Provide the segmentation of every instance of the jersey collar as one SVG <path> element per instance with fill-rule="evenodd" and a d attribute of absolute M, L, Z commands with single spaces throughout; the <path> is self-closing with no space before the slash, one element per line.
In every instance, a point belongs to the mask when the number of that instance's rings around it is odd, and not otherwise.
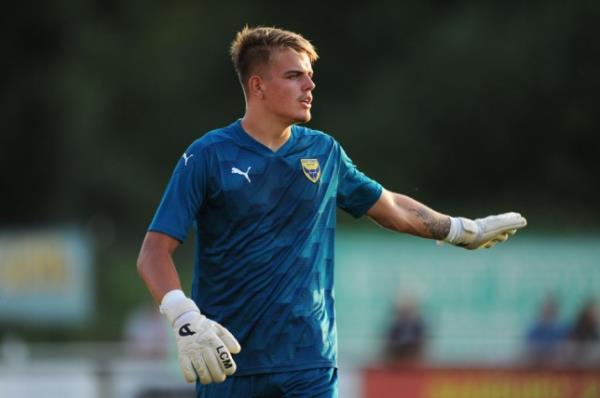
<path fill-rule="evenodd" d="M 274 151 L 263 144 L 256 140 L 244 130 L 241 123 L 241 119 L 237 119 L 231 126 L 237 141 L 242 145 L 262 154 L 268 156 L 282 156 L 289 152 L 289 151 L 294 145 L 297 139 L 297 126 L 293 125 L 292 124 L 290 137 L 288 139 L 280 148 Z"/>

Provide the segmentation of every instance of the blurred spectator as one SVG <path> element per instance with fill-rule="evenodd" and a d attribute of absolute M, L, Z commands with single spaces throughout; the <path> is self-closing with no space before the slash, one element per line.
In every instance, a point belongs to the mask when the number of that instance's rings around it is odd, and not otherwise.
<path fill-rule="evenodd" d="M 581 366 L 600 366 L 600 355 L 598 319 L 596 304 L 593 300 L 588 300 L 582 307 L 575 320 L 569 333 L 569 357 L 571 364 Z"/>
<path fill-rule="evenodd" d="M 169 337 L 169 329 L 163 318 L 160 314 L 157 309 L 148 305 L 142 305 L 132 312 L 127 319 L 125 323 L 125 336 L 127 344 L 127 348 L 130 354 L 140 357 L 153 358 L 161 358 L 165 356 L 168 350 Z"/>
<path fill-rule="evenodd" d="M 594 302 L 590 300 L 583 306 L 578 315 L 570 332 L 569 336 L 572 341 L 585 343 L 588 342 L 596 342 L 599 338 L 597 319 L 596 307 Z"/>
<path fill-rule="evenodd" d="M 425 344 L 426 332 L 426 325 L 420 313 L 419 307 L 416 301 L 412 298 L 407 298 L 395 304 L 393 320 L 389 328 L 386 338 L 386 352 L 387 360 L 399 364 L 415 364 L 421 360 Z"/>
<path fill-rule="evenodd" d="M 552 366 L 557 364 L 560 359 L 560 353 L 562 345 L 567 335 L 567 327 L 558 320 L 558 303 L 556 299 L 553 295 L 549 295 L 542 304 L 537 319 L 528 331 L 527 336 L 527 351 L 529 364 L 535 366 Z"/>

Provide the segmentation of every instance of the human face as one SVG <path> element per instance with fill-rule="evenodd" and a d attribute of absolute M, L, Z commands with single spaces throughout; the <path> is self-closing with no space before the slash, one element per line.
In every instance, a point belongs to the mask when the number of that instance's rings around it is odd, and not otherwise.
<path fill-rule="evenodd" d="M 289 49 L 275 51 L 262 83 L 263 95 L 263 103 L 266 110 L 285 124 L 304 123 L 311 119 L 312 91 L 316 86 L 312 79 L 313 75 L 312 65 L 307 54 L 299 53 Z"/>

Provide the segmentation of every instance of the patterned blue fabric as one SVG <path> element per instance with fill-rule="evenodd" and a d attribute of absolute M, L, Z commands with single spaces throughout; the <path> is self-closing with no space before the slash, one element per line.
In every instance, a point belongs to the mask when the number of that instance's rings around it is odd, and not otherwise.
<path fill-rule="evenodd" d="M 297 371 L 283 372 L 243 376 L 229 377 L 222 383 L 215 383 L 207 385 L 196 384 L 197 398 L 252 397 L 270 398 L 293 397 L 328 398 L 338 398 L 338 383 L 337 368 L 317 368 Z"/>
<path fill-rule="evenodd" d="M 206 316 L 222 324 L 234 334 L 242 346 L 242 352 L 234 357 L 238 365 L 237 375 L 265 373 L 336 366 L 336 336 L 333 287 L 334 239 L 337 206 L 356 217 L 363 215 L 378 199 L 382 191 L 382 186 L 359 172 L 337 142 L 327 134 L 299 126 L 293 126 L 291 137 L 276 153 L 247 135 L 238 121 L 226 127 L 209 132 L 192 144 L 178 162 L 149 230 L 167 234 L 183 242 L 192 224 L 196 227 L 197 246 L 192 291 L 192 297 Z"/>

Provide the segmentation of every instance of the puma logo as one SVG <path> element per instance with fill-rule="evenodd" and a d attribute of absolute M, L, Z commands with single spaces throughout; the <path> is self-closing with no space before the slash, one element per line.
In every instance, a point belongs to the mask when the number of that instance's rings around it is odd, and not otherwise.
<path fill-rule="evenodd" d="M 182 157 L 184 160 L 184 166 L 187 166 L 187 163 L 190 158 L 194 156 L 194 154 L 192 154 L 188 156 L 187 153 L 184 153 L 182 156 Z"/>
<path fill-rule="evenodd" d="M 234 174 L 238 174 L 244 176 L 248 182 L 249 183 L 251 183 L 251 181 L 248 175 L 249 172 L 251 168 L 251 165 L 246 171 L 246 172 L 241 171 L 240 169 L 236 167 L 232 167 L 231 169 L 231 173 Z"/>

